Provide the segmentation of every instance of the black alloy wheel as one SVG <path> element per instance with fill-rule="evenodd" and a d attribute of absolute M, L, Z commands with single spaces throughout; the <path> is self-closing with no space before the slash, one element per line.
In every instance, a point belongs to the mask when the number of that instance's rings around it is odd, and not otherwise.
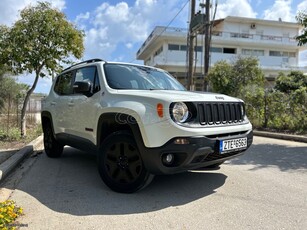
<path fill-rule="evenodd" d="M 149 174 L 145 168 L 137 146 L 132 134 L 126 131 L 119 131 L 109 135 L 101 145 L 101 146 L 98 158 L 98 167 L 101 177 L 107 186 L 113 190 L 117 192 L 126 193 L 130 193 L 134 192 L 143 188 L 149 184 L 153 178 L 153 175 Z"/>

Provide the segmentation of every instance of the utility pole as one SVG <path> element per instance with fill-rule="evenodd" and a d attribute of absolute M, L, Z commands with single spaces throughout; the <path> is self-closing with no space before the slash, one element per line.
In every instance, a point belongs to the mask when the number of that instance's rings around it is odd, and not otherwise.
<path fill-rule="evenodd" d="M 195 0 L 191 0 L 190 13 L 189 34 L 188 32 L 188 51 L 189 49 L 188 58 L 188 74 L 187 72 L 188 78 L 188 89 L 192 91 L 194 90 L 194 79 L 193 66 L 194 48 L 194 38 L 195 38 L 191 22 L 192 22 L 193 19 L 195 14 Z"/>
<path fill-rule="evenodd" d="M 204 57 L 204 77 L 203 90 L 206 91 L 207 91 L 208 86 L 207 83 L 207 77 L 209 69 L 209 62 L 210 58 L 209 54 L 210 50 L 210 38 L 211 36 L 209 28 L 210 28 L 210 0 L 206 0 L 205 9 L 205 38 Z"/>

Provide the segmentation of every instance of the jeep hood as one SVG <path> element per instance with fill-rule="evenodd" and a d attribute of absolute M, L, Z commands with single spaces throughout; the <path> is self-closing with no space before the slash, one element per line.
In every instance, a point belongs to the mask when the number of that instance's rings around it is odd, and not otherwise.
<path fill-rule="evenodd" d="M 116 94 L 137 97 L 149 98 L 171 102 L 176 102 L 183 101 L 181 102 L 206 101 L 216 101 L 235 102 L 242 101 L 240 99 L 221 94 L 206 92 L 198 92 L 186 91 L 166 90 L 118 90 Z"/>

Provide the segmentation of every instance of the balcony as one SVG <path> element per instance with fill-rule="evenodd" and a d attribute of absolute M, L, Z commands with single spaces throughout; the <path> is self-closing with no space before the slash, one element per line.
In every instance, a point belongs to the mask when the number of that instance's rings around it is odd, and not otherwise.
<path fill-rule="evenodd" d="M 271 35 L 263 35 L 244 33 L 239 33 L 220 31 L 213 31 L 212 34 L 212 38 L 213 42 L 221 40 L 224 41 L 226 40 L 230 42 L 237 42 L 239 41 L 243 43 L 243 42 L 252 43 L 257 43 L 261 42 L 262 47 L 264 44 L 273 45 L 271 44 L 280 45 L 284 45 L 294 47 L 292 46 L 297 46 L 297 42 L 295 38 L 293 37 L 286 37 Z"/>
<path fill-rule="evenodd" d="M 278 48 L 282 47 L 285 48 L 292 49 L 296 47 L 296 49 L 305 50 L 305 47 L 297 47 L 297 40 L 293 37 L 285 37 L 273 35 L 265 34 L 265 35 L 246 33 L 241 33 L 221 31 L 212 31 L 212 44 L 229 45 L 236 46 L 241 45 L 252 46 L 267 48 Z M 156 49 L 155 44 L 156 43 L 162 40 L 166 40 L 170 42 L 180 41 L 186 43 L 188 29 L 184 28 L 164 27 L 159 26 L 154 29 L 140 48 L 137 52 L 137 57 L 147 57 L 145 56 L 151 53 L 150 49 Z M 148 47 L 152 45 L 152 48 Z"/>
<path fill-rule="evenodd" d="M 189 30 L 185 28 L 167 27 L 157 26 L 151 33 L 142 45 L 140 49 L 137 52 L 137 56 L 139 56 L 145 49 L 149 43 L 153 43 L 157 38 L 163 35 L 164 36 L 182 37 L 182 38 L 186 39 L 188 31 Z"/>

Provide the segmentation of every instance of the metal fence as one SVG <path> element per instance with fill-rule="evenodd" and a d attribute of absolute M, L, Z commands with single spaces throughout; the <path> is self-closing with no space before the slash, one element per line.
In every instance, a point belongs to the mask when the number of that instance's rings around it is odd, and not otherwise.
<path fill-rule="evenodd" d="M 21 111 L 23 103 L 23 99 L 17 98 L 18 99 L 6 100 L 3 106 L 0 110 L 0 133 L 5 134 L 6 134 L 12 129 L 19 128 L 21 123 Z M 26 108 L 26 120 L 27 126 L 31 126 L 39 124 L 41 121 L 40 115 L 41 107 L 41 103 L 42 97 L 31 97 L 28 104 Z"/>

